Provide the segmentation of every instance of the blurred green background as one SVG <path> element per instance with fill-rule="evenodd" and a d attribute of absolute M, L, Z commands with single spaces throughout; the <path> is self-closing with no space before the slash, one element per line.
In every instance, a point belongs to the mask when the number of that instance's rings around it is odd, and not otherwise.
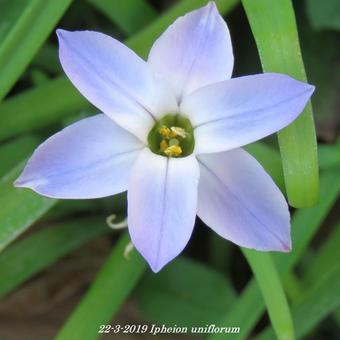
<path fill-rule="evenodd" d="M 257 283 L 246 260 L 257 275 L 261 261 L 272 261 L 288 299 L 297 339 L 338 339 L 340 335 L 340 220 L 338 196 L 340 188 L 340 33 L 340 2 L 336 0 L 315 0 L 293 1 L 302 54 L 309 83 L 317 86 L 312 101 L 317 132 L 320 173 L 320 202 L 311 208 L 292 210 L 293 251 L 288 255 L 274 254 L 267 257 L 250 253 L 218 237 L 198 220 L 192 239 L 182 255 L 155 276 L 136 252 L 132 252 L 128 261 L 122 255 L 128 239 L 124 232 L 111 230 L 105 223 L 107 215 L 116 214 L 118 222 L 126 216 L 126 194 L 98 200 L 74 201 L 58 201 L 41 197 L 27 190 L 17 190 L 11 185 L 35 147 L 47 137 L 72 122 L 97 112 L 78 93 L 63 74 L 58 59 L 55 29 L 59 27 L 71 30 L 89 29 L 104 32 L 126 43 L 144 58 L 154 40 L 176 17 L 207 3 L 199 0 L 86 0 L 0 0 L 0 278 L 0 339 L 52 339 L 58 334 L 59 339 L 97 339 L 100 324 L 162 324 L 184 326 L 203 326 L 210 324 L 240 327 L 240 334 L 231 334 L 220 337 L 212 335 L 190 335 L 185 338 L 275 339 L 267 311 L 272 304 L 261 296 L 276 294 L 271 282 Z M 256 44 L 247 18 L 266 22 L 266 18 L 251 13 L 250 1 L 225 0 L 217 2 L 230 28 L 235 56 L 234 77 L 262 72 L 257 46 L 262 37 L 255 34 Z M 246 147 L 263 165 L 284 192 L 285 186 L 276 136 Z M 278 0 L 272 9 L 273 23 L 295 29 L 294 21 L 280 20 L 290 8 L 288 0 Z M 127 334 L 124 339 L 151 338 L 149 334 Z M 123 334 L 109 333 L 104 338 L 123 338 Z M 183 339 L 184 335 L 162 335 L 170 339 Z M 260 0 L 264 6 L 271 6 L 271 1 Z M 258 262 L 254 267 L 249 257 Z"/>

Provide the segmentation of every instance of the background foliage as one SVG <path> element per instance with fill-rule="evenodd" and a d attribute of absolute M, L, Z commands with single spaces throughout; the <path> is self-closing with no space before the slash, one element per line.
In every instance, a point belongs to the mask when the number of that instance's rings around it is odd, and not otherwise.
<path fill-rule="evenodd" d="M 0 0 L 0 332 L 0 339 L 51 339 L 57 334 L 58 339 L 97 339 L 100 324 L 160 324 L 186 326 L 204 326 L 208 324 L 240 327 L 241 332 L 227 337 L 238 339 L 254 338 L 263 339 L 338 339 L 340 317 L 339 206 L 337 200 L 340 189 L 339 91 L 340 87 L 340 8 L 337 0 L 320 1 L 314 0 L 297 1 L 292 4 L 290 0 L 216 0 L 217 5 L 227 21 L 231 31 L 236 60 L 234 76 L 269 71 L 286 73 L 298 79 L 308 80 L 318 88 L 312 99 L 317 130 L 315 135 L 312 107 L 310 103 L 298 120 L 275 136 L 246 147 L 271 175 L 287 197 L 292 207 L 292 227 L 293 251 L 289 254 L 260 253 L 239 248 L 213 234 L 199 220 L 190 244 L 182 255 L 155 276 L 148 268 L 143 260 L 134 250 L 126 260 L 122 255 L 129 240 L 127 232 L 112 231 L 105 222 L 107 216 L 114 213 L 121 219 L 126 215 L 126 195 L 122 194 L 105 199 L 81 201 L 60 201 L 44 198 L 28 190 L 14 188 L 12 184 L 35 147 L 45 138 L 64 126 L 97 112 L 74 88 L 63 74 L 58 61 L 55 28 L 99 30 L 123 41 L 140 55 L 145 58 L 154 39 L 179 16 L 206 3 L 202 0 L 155 1 L 139 0 Z M 211 334 L 204 337 L 211 340 L 226 337 Z"/>

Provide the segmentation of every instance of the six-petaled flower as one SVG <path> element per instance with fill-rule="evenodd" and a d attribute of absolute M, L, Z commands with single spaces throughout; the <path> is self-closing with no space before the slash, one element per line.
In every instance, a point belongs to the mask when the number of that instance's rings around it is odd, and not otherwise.
<path fill-rule="evenodd" d="M 103 34 L 89 31 L 70 32 L 58 29 L 61 63 L 66 74 L 78 90 L 103 113 L 76 122 L 48 139 L 36 150 L 16 183 L 17 187 L 28 187 L 45 196 L 68 199 L 82 199 L 109 196 L 128 190 L 128 224 L 132 242 L 156 272 L 181 252 L 188 242 L 193 230 L 196 214 L 211 228 L 221 236 L 241 246 L 267 251 L 287 251 L 291 248 L 289 211 L 285 199 L 270 177 L 256 160 L 240 147 L 280 130 L 297 118 L 314 90 L 313 86 L 295 80 L 286 75 L 269 73 L 231 79 L 233 64 L 232 46 L 227 26 L 213 3 L 213 2 L 176 20 L 155 42 L 146 62 L 121 43 Z"/>

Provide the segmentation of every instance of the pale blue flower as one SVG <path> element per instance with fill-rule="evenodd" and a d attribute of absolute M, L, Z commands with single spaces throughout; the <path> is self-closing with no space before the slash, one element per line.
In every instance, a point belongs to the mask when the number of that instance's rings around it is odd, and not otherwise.
<path fill-rule="evenodd" d="M 291 247 L 289 210 L 283 195 L 259 163 L 240 147 L 269 135 L 285 127 L 299 116 L 315 87 L 281 74 L 268 73 L 231 79 L 233 64 L 232 47 L 228 28 L 213 2 L 178 19 L 156 40 L 146 62 L 121 43 L 104 34 L 88 31 L 70 32 L 58 29 L 61 63 L 66 74 L 81 93 L 104 113 L 77 122 L 57 133 L 37 148 L 15 185 L 30 188 L 42 195 L 67 199 L 104 197 L 128 190 L 128 223 L 132 242 L 156 272 L 181 252 L 191 236 L 197 214 L 206 224 L 221 236 L 241 246 L 264 251 L 289 251 Z"/>

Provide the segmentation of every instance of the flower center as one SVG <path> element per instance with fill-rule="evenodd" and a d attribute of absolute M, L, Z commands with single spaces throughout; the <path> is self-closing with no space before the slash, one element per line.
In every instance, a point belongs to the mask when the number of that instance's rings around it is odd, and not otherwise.
<path fill-rule="evenodd" d="M 178 114 L 174 115 L 167 115 L 158 121 L 156 123 L 150 131 L 148 135 L 148 142 L 150 150 L 155 153 L 167 157 L 184 157 L 189 155 L 193 152 L 194 146 L 194 138 L 192 125 L 188 119 Z"/>

